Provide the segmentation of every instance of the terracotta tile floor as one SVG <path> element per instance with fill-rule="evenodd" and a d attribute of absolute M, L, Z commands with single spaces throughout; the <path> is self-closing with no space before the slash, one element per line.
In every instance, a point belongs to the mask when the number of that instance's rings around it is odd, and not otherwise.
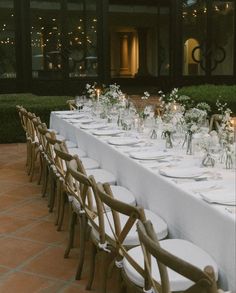
<path fill-rule="evenodd" d="M 37 185 L 36 179 L 37 173 L 34 180 L 31 184 L 25 170 L 26 148 L 25 144 L 2 144 L 0 147 L 0 292 L 8 293 L 15 292 L 21 293 L 43 292 L 47 293 L 60 292 L 72 293 L 77 292 L 81 293 L 86 292 L 85 287 L 88 270 L 88 253 L 86 254 L 85 265 L 81 281 L 76 281 L 74 278 L 77 265 L 78 249 L 74 248 L 71 252 L 69 259 L 64 259 L 63 256 L 67 240 L 67 232 L 68 223 L 65 223 L 62 232 L 57 232 L 54 223 L 54 215 L 48 213 L 47 204 L 47 199 L 41 197 L 41 186 Z M 113 274 L 114 275 L 108 283 L 108 293 L 117 292 L 117 287 L 114 280 L 117 280 L 117 275 Z M 95 280 L 92 292 L 98 292 L 98 276 Z"/>

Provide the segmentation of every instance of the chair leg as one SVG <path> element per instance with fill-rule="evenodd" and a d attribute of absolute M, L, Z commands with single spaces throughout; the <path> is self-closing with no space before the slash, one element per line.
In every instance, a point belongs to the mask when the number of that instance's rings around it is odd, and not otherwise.
<path fill-rule="evenodd" d="M 67 196 L 65 192 L 63 190 L 62 195 L 61 209 L 60 207 L 61 212 L 59 218 L 57 231 L 61 231 L 62 226 L 64 218 L 65 208 L 66 200 Z"/>
<path fill-rule="evenodd" d="M 30 175 L 32 160 L 32 145 L 31 140 L 28 140 L 27 144 L 28 146 L 28 150 L 27 154 L 28 158 L 27 173 L 29 175 Z"/>
<path fill-rule="evenodd" d="M 39 158 L 40 168 L 39 172 L 39 176 L 37 184 L 40 185 L 42 181 L 43 173 L 43 160 L 41 152 L 40 151 Z"/>
<path fill-rule="evenodd" d="M 89 270 L 89 274 L 88 281 L 86 286 L 86 290 L 91 290 L 92 284 L 94 279 L 95 267 L 95 261 L 97 249 L 95 244 L 93 243 L 91 243 L 90 259 Z"/>
<path fill-rule="evenodd" d="M 50 173 L 50 188 L 48 202 L 49 212 L 51 213 L 53 211 L 55 199 L 56 185 L 55 187 L 56 183 L 55 185 L 56 178 L 54 177 L 57 175 L 55 175 L 53 170 L 51 168 Z"/>
<path fill-rule="evenodd" d="M 49 168 L 51 168 L 47 165 L 46 158 L 44 164 L 44 165 L 43 169 L 44 167 L 43 176 L 42 192 L 42 197 L 45 197 L 46 195 L 48 185 L 49 177 Z"/>
<path fill-rule="evenodd" d="M 103 251 L 100 252 L 101 256 L 101 260 L 100 260 L 101 262 L 99 268 L 100 277 L 99 275 L 100 284 L 100 292 L 102 293 L 106 293 L 107 274 L 107 252 Z"/>
<path fill-rule="evenodd" d="M 60 217 L 62 201 L 63 193 L 62 189 L 63 187 L 63 182 L 61 178 L 57 179 L 57 184 L 56 191 L 57 189 L 56 196 L 56 201 L 57 201 L 56 206 L 57 210 L 56 208 L 56 214 L 55 225 L 59 225 L 58 224 Z"/>
<path fill-rule="evenodd" d="M 80 218 L 79 237 L 79 260 L 76 275 L 76 280 L 80 280 L 81 278 L 82 271 L 83 267 L 85 253 L 86 235 L 86 231 L 87 223 L 85 214 L 80 214 Z"/>
<path fill-rule="evenodd" d="M 68 258 L 69 256 L 70 251 L 73 246 L 74 238 L 74 234 L 75 226 L 77 218 L 77 214 L 74 212 L 73 211 L 71 218 L 70 226 L 69 231 L 69 235 L 68 244 L 64 254 L 64 258 Z"/>
<path fill-rule="evenodd" d="M 36 146 L 34 143 L 32 150 L 32 159 L 31 163 L 30 180 L 28 181 L 32 182 L 35 170 L 35 164 L 37 159 Z"/>

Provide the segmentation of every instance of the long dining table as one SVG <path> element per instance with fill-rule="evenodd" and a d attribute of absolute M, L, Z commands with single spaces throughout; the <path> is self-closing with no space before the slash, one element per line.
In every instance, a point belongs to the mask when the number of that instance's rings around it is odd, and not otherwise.
<path fill-rule="evenodd" d="M 114 136 L 109 136 L 113 132 L 97 132 L 91 127 L 85 127 L 80 119 L 81 113 L 65 111 L 59 111 L 55 112 L 51 112 L 50 121 L 50 128 L 55 130 L 67 139 L 75 143 L 86 152 L 87 156 L 92 158 L 98 161 L 101 167 L 106 169 L 116 175 L 117 183 L 126 187 L 135 195 L 138 204 L 153 211 L 159 215 L 168 223 L 169 238 L 179 238 L 188 240 L 205 250 L 208 254 L 212 256 L 218 265 L 219 269 L 219 284 L 222 289 L 236 292 L 236 216 L 235 203 L 232 205 L 212 203 L 206 200 L 204 200 L 199 191 L 210 188 L 209 182 L 216 184 L 215 189 L 217 193 L 222 189 L 222 194 L 226 193 L 231 187 L 231 191 L 235 192 L 235 169 L 230 170 L 226 170 L 221 166 L 204 168 L 209 177 L 205 178 L 199 177 L 199 181 L 195 178 L 188 178 L 180 180 L 164 176 L 160 171 L 161 169 L 165 170 L 168 165 L 181 163 L 179 171 L 189 168 L 190 173 L 193 165 L 200 164 L 200 157 L 185 155 L 184 151 L 180 156 L 174 156 L 175 151 L 172 151 L 169 162 L 165 162 L 165 158 L 159 161 L 151 160 L 144 160 L 132 157 L 132 153 L 142 148 L 144 153 L 150 153 L 150 146 L 141 143 L 134 146 L 133 145 L 123 146 L 110 143 Z M 121 137 L 128 135 L 118 131 L 114 131 L 114 135 Z M 156 145 L 163 145 L 158 139 L 155 141 Z M 89 123 L 89 119 L 94 120 L 90 116 L 88 120 L 83 122 Z"/>

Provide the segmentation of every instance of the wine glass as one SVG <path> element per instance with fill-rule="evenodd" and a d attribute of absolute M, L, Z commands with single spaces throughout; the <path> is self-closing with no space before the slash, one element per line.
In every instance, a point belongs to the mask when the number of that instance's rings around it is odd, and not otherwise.
<path fill-rule="evenodd" d="M 84 105 L 84 100 L 83 96 L 76 96 L 75 99 L 75 101 L 77 108 L 78 111 L 82 110 Z"/>

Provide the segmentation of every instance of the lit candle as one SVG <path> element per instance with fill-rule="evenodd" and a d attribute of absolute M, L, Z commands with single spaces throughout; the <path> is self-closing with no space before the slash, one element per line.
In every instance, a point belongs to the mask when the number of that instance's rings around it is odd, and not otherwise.
<path fill-rule="evenodd" d="M 230 121 L 231 124 L 233 128 L 234 132 L 234 140 L 236 143 L 236 117 L 233 117 Z"/>
<path fill-rule="evenodd" d="M 100 89 L 98 89 L 96 90 L 97 96 L 97 101 L 99 101 L 100 91 Z"/>

